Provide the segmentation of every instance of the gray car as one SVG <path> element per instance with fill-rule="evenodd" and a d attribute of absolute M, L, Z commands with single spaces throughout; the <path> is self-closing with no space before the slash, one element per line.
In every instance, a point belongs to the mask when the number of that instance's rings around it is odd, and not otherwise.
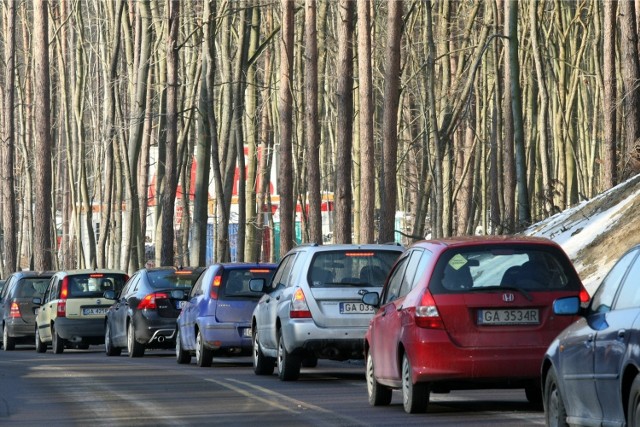
<path fill-rule="evenodd" d="M 264 279 L 255 279 L 250 282 L 251 291 L 264 292 L 252 315 L 253 359 L 254 372 L 259 375 L 271 375 L 277 365 L 280 380 L 296 380 L 299 376 L 301 366 L 314 367 L 319 359 L 345 360 L 363 358 L 363 339 L 374 310 L 362 302 L 362 295 L 370 290 L 380 292 L 388 273 L 403 250 L 400 245 L 327 245 L 307 244 L 298 246 L 287 253 L 280 263 L 271 281 L 266 284 Z"/>
<path fill-rule="evenodd" d="M 35 306 L 32 298 L 41 298 L 54 272 L 19 271 L 12 274 L 8 277 L 0 295 L 0 315 L 3 349 L 7 351 L 13 350 L 16 344 L 26 342 L 32 345 L 35 332 Z"/>

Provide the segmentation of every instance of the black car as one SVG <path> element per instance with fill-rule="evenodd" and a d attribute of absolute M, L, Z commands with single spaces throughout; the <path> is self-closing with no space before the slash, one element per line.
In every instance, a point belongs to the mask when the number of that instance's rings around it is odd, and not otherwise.
<path fill-rule="evenodd" d="M 577 298 L 567 297 L 556 300 L 553 306 L 554 315 L 581 315 L 580 319 L 569 326 L 551 343 L 542 363 L 542 384 L 544 388 L 544 406 L 547 425 L 556 426 L 580 425 L 603 426 L 640 426 L 640 244 L 631 249 L 619 259 L 604 279 L 594 294 L 588 307 L 582 307 Z"/>
<path fill-rule="evenodd" d="M 32 299 L 42 297 L 54 272 L 19 271 L 12 274 L 6 279 L 5 285 L 0 292 L 0 319 L 2 330 L 2 340 L 4 351 L 14 350 L 16 344 L 25 342 L 32 343 L 35 335 L 35 306 Z"/>
<path fill-rule="evenodd" d="M 105 292 L 105 297 L 116 299 L 116 303 L 112 305 L 107 313 L 105 327 L 105 353 L 110 356 L 119 355 L 123 348 L 127 348 L 129 357 L 143 357 L 146 348 L 175 348 L 176 320 L 186 302 L 190 290 L 204 269 L 204 267 L 157 267 L 138 270 L 127 282 L 119 295 L 112 291 Z"/>

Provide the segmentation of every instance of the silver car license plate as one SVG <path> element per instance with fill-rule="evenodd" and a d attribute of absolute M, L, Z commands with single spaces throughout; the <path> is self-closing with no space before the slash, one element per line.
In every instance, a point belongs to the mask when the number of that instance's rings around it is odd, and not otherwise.
<path fill-rule="evenodd" d="M 373 307 L 369 305 L 365 304 L 361 302 L 339 302 L 339 310 L 341 314 L 360 314 L 373 313 L 374 311 Z"/>

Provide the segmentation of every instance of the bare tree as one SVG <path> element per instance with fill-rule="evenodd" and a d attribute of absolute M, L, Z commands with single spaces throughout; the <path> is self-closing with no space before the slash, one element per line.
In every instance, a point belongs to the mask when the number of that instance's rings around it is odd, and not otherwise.
<path fill-rule="evenodd" d="M 397 194 L 396 181 L 397 154 L 398 140 L 397 130 L 400 86 L 400 75 L 402 24 L 403 0 L 388 2 L 387 35 L 387 43 L 386 52 L 384 98 L 385 99 L 382 130 L 383 134 L 382 187 L 382 196 L 380 214 L 380 222 L 379 241 L 393 241 L 395 236 L 395 219 Z"/>
<path fill-rule="evenodd" d="M 373 78 L 371 34 L 371 10 L 372 2 L 368 0 L 358 0 L 357 4 L 358 20 L 358 78 L 359 100 L 359 128 L 360 150 L 360 223 L 359 237 L 361 243 L 373 243 L 375 238 L 374 232 L 375 190 L 375 158 L 374 131 Z"/>
<path fill-rule="evenodd" d="M 1 186 L 2 196 L 2 211 L 3 255 L 4 263 L 2 267 L 3 273 L 1 277 L 5 277 L 16 270 L 17 265 L 16 198 L 14 174 L 15 138 L 15 93 L 14 86 L 16 81 L 15 74 L 16 42 L 16 2 L 9 1 L 7 5 L 6 24 L 4 28 L 5 38 L 4 52 L 5 56 L 5 74 L 3 97 L 3 120 L 1 152 L 2 160 L 2 182 Z"/>
<path fill-rule="evenodd" d="M 282 10 L 282 20 L 280 54 L 280 82 L 278 106 L 279 113 L 281 142 L 279 151 L 280 157 L 278 184 L 280 199 L 280 256 L 282 256 L 292 248 L 294 243 L 294 214 L 292 145 L 293 137 L 292 114 L 293 108 L 292 85 L 294 37 L 294 20 L 293 10 L 294 2 L 290 0 L 281 0 Z"/>
<path fill-rule="evenodd" d="M 162 265 L 174 265 L 174 233 L 173 229 L 174 217 L 174 210 L 178 177 L 177 162 L 177 151 L 178 135 L 177 131 L 178 117 L 178 45 L 180 0 L 169 0 L 168 5 L 168 27 L 167 52 L 167 150 L 166 173 L 166 187 L 161 196 L 161 201 L 163 206 L 161 254 L 160 261 Z"/>
<path fill-rule="evenodd" d="M 638 56 L 638 34 L 635 10 L 635 3 L 631 1 L 619 1 L 620 12 L 621 42 L 621 66 L 624 91 L 623 102 L 624 106 L 626 158 L 622 159 L 623 163 L 623 179 L 633 175 L 640 171 L 640 92 L 637 87 L 640 80 L 640 64 Z"/>
<path fill-rule="evenodd" d="M 52 146 L 50 114 L 50 95 L 48 17 L 48 0 L 34 0 L 33 44 L 34 60 L 34 115 L 33 119 L 35 124 L 35 168 L 38 172 L 35 177 L 34 246 L 34 267 L 38 270 L 52 270 L 54 248 L 52 244 L 51 179 L 52 168 L 51 163 Z"/>
<path fill-rule="evenodd" d="M 604 9 L 603 56 L 603 112 L 604 118 L 603 122 L 604 134 L 604 175 L 603 190 L 610 188 L 617 184 L 618 179 L 617 168 L 617 143 L 616 130 L 617 126 L 616 87 L 617 86 L 615 56 L 616 58 L 616 37 L 617 33 L 616 22 L 616 8 L 617 2 L 610 1 L 606 1 L 602 4 Z"/>

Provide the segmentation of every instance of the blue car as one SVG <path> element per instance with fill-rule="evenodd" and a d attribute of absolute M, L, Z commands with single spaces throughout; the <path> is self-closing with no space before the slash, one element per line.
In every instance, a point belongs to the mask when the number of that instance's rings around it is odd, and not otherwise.
<path fill-rule="evenodd" d="M 177 362 L 181 364 L 190 363 L 192 355 L 195 355 L 197 365 L 201 367 L 211 366 L 214 354 L 221 355 L 250 355 L 252 350 L 251 315 L 262 294 L 252 292 L 249 287 L 249 280 L 259 278 L 268 282 L 277 266 L 276 264 L 232 263 L 221 263 L 209 266 L 201 275 L 190 291 L 188 299 L 177 320 L 176 355 Z"/>
<path fill-rule="evenodd" d="M 602 282 L 586 308 L 581 306 L 577 297 L 560 298 L 554 302 L 553 309 L 555 315 L 581 315 L 580 319 L 569 326 L 552 342 L 545 355 L 542 365 L 542 384 L 544 392 L 544 406 L 547 425 L 552 426 L 583 425 L 640 426 L 640 245 L 632 248 L 620 258 Z"/>

